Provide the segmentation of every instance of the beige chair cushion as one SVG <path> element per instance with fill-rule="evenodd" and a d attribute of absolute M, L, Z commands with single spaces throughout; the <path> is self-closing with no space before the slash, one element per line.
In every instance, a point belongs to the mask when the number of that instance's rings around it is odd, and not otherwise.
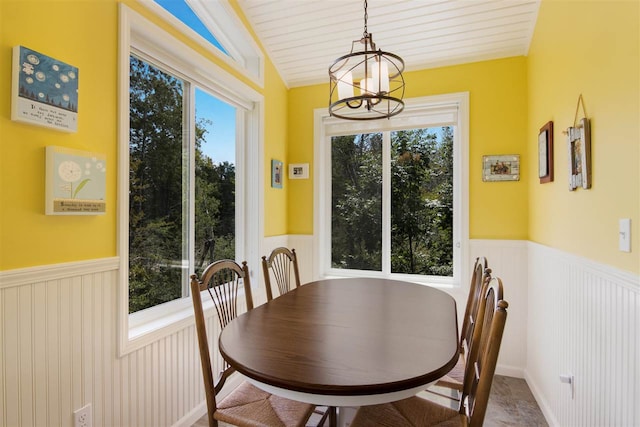
<path fill-rule="evenodd" d="M 350 425 L 352 427 L 371 427 L 375 426 L 386 427 L 408 427 L 425 426 L 458 427 L 466 425 L 466 417 L 457 411 L 418 397 L 412 397 L 399 401 L 380 405 L 364 406 L 359 409 L 354 419 Z"/>
<path fill-rule="evenodd" d="M 307 420 L 314 410 L 314 405 L 290 400 L 266 392 L 246 382 L 244 382 L 217 404 L 217 410 L 214 415 L 217 420 L 239 426 L 252 427 L 304 427 Z"/>

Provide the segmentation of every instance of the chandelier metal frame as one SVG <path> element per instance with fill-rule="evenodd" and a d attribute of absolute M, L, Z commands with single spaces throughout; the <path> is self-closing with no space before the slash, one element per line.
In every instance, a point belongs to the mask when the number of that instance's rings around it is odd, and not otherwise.
<path fill-rule="evenodd" d="M 400 56 L 376 48 L 372 34 L 368 32 L 367 23 L 368 18 L 367 7 L 367 0 L 364 0 L 364 31 L 361 39 L 352 41 L 351 53 L 340 57 L 329 67 L 330 87 L 329 112 L 331 116 L 349 120 L 372 120 L 392 117 L 400 113 L 404 108 L 403 100 L 405 83 L 402 73 L 404 69 L 404 62 Z M 355 51 L 357 44 L 363 45 L 363 50 Z M 354 77 L 362 78 L 358 83 L 353 81 Z"/>

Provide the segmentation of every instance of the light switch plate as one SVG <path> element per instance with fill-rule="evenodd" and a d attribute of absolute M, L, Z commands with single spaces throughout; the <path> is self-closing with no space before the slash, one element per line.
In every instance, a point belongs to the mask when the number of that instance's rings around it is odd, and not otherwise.
<path fill-rule="evenodd" d="M 631 252 L 631 218 L 624 218 L 619 220 L 619 250 L 623 252 Z"/>

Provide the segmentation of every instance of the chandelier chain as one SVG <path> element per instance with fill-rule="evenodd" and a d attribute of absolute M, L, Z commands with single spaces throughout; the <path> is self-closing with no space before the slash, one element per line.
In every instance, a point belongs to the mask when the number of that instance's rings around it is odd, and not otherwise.
<path fill-rule="evenodd" d="M 367 38 L 368 34 L 367 20 L 368 20 L 367 4 L 367 0 L 364 0 L 364 29 L 363 38 Z"/>

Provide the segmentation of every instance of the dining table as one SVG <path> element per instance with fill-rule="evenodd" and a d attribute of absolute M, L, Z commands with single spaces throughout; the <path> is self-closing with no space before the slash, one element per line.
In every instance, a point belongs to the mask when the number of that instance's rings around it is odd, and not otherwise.
<path fill-rule="evenodd" d="M 459 357 L 457 313 L 455 299 L 442 290 L 422 284 L 384 278 L 326 278 L 307 283 L 240 315 L 225 327 L 219 337 L 219 349 L 224 359 L 251 383 L 267 392 L 291 399 L 331 408 L 352 407 L 390 402 L 413 396 L 426 388 L 453 368 Z M 336 425 L 335 409 L 331 414 L 331 424 Z"/>

